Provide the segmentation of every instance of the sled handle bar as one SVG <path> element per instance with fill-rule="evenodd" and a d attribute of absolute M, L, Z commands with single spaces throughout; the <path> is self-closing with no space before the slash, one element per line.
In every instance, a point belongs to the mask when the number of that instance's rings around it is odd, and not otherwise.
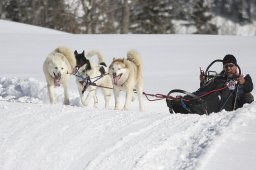
<path fill-rule="evenodd" d="M 214 60 L 212 63 L 211 61 L 210 65 L 206 68 L 205 75 L 206 73 L 205 77 L 206 75 L 206 79 L 208 82 L 208 78 L 212 78 L 215 77 L 208 74 L 210 71 L 209 70 L 212 65 L 217 62 L 222 62 L 223 64 L 223 60 L 219 59 L 216 59 L 218 60 Z M 236 66 L 237 66 L 239 71 L 238 76 L 238 78 L 241 74 L 241 70 L 240 66 L 236 64 Z"/>

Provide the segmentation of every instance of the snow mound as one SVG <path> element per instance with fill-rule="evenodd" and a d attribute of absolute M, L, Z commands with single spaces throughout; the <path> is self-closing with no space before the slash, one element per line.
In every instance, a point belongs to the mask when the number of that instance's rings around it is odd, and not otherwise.
<path fill-rule="evenodd" d="M 47 92 L 47 87 L 45 82 L 41 82 L 33 78 L 28 78 L 24 79 L 18 78 L 0 77 L 0 100 L 5 101 L 15 102 L 28 103 L 49 103 L 49 100 Z M 59 88 L 55 88 L 55 91 L 58 103 L 62 103 L 63 101 L 63 88 L 61 87 Z M 82 106 L 81 105 L 79 97 L 71 93 L 71 97 L 70 101 L 71 105 L 80 106 Z"/>
<path fill-rule="evenodd" d="M 41 83 L 38 81 L 32 78 L 23 79 L 13 78 L 1 77 L 0 80 L 0 98 L 1 100 L 10 101 L 16 101 L 30 103 L 38 103 L 45 100 L 47 93 L 45 84 Z"/>

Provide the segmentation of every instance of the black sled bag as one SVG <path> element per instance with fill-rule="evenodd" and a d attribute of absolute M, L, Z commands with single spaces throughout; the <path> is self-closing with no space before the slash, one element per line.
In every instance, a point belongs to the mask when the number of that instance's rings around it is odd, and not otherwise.
<path fill-rule="evenodd" d="M 178 113 L 187 114 L 192 113 L 201 115 L 205 114 L 209 114 L 213 112 L 218 112 L 224 109 L 228 111 L 230 111 L 234 109 L 235 94 L 235 89 L 237 88 L 224 88 L 227 87 L 227 81 L 223 79 L 213 79 L 207 83 L 197 90 L 196 92 L 190 93 L 183 90 L 176 89 L 169 92 L 168 95 L 169 96 L 174 93 L 181 93 L 186 95 L 184 96 L 178 96 L 174 99 L 167 98 L 166 102 L 169 109 L 170 113 Z"/>

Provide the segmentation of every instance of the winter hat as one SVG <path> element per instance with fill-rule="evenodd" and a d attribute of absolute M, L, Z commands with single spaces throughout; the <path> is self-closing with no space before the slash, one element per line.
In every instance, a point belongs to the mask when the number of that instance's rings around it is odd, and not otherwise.
<path fill-rule="evenodd" d="M 237 61 L 235 57 L 233 55 L 229 54 L 227 54 L 223 59 L 223 65 L 227 64 L 228 63 L 232 63 L 236 65 L 237 65 Z"/>

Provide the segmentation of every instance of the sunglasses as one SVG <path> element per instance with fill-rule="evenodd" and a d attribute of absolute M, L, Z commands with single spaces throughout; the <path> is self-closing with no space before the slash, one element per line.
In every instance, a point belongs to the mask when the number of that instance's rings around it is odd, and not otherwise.
<path fill-rule="evenodd" d="M 227 70 L 228 67 L 234 67 L 236 65 L 234 64 L 227 64 L 224 66 Z"/>

